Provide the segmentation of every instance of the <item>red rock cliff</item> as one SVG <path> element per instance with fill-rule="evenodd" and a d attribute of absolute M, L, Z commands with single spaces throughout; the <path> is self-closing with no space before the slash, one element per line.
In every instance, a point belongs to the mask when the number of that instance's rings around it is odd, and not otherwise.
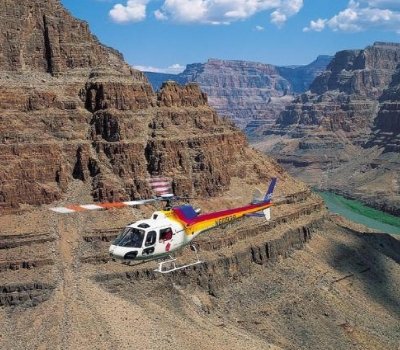
<path fill-rule="evenodd" d="M 228 122 L 220 119 L 207 103 L 207 97 L 193 84 L 184 87 L 167 83 L 158 94 L 154 93 L 143 74 L 130 68 L 119 53 L 100 44 L 90 32 L 86 23 L 75 19 L 55 0 L 37 2 L 0 0 L 0 41 L 2 49 L 0 57 L 0 208 L 16 207 L 22 203 L 33 204 L 49 203 L 62 197 L 73 179 L 81 180 L 91 185 L 94 200 L 115 200 L 148 196 L 149 190 L 146 179 L 153 174 L 163 174 L 173 177 L 176 193 L 214 195 L 228 188 L 233 177 L 246 178 L 246 181 L 266 181 L 269 176 L 283 170 L 248 148 L 244 136 Z"/>

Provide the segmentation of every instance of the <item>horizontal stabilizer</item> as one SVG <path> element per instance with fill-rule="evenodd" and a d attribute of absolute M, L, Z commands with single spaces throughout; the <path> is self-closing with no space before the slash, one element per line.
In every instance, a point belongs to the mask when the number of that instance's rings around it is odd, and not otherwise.
<path fill-rule="evenodd" d="M 247 213 L 246 217 L 264 217 L 264 214 L 259 212 L 258 213 L 248 214 Z"/>

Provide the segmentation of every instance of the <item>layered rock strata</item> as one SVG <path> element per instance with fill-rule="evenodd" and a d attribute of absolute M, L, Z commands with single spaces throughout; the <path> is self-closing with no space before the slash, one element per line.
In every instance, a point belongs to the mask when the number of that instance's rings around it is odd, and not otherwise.
<path fill-rule="evenodd" d="M 17 2 L 4 0 L 0 3 L 2 34 L 0 40 L 3 50 L 0 61 L 0 208 L 4 210 L 26 204 L 38 205 L 59 200 L 73 180 L 78 180 L 90 184 L 94 201 L 109 201 L 151 196 L 147 180 L 151 175 L 162 174 L 174 179 L 173 187 L 177 194 L 217 195 L 229 187 L 232 177 L 256 181 L 267 178 L 268 169 L 278 169 L 275 164 L 265 160 L 249 149 L 244 136 L 228 122 L 221 120 L 208 105 L 206 96 L 194 83 L 183 87 L 173 83 L 166 83 L 156 94 L 142 73 L 132 69 L 123 61 L 121 54 L 100 44 L 90 32 L 86 23 L 75 19 L 56 0 L 34 3 L 30 1 Z"/>
<path fill-rule="evenodd" d="M 239 127 L 244 128 L 251 120 L 262 120 L 268 123 L 276 119 L 276 111 L 282 108 L 291 98 L 286 96 L 291 94 L 291 88 L 290 84 L 287 80 L 280 76 L 278 69 L 272 65 L 242 61 L 231 61 L 210 59 L 204 64 L 189 64 L 184 72 L 180 74 L 180 79 L 197 82 L 209 97 L 210 104 L 217 110 L 219 114 L 229 117 Z"/>
<path fill-rule="evenodd" d="M 378 344 L 387 349 L 395 349 L 397 344 L 398 294 L 398 242 L 393 237 L 367 233 L 338 226 L 328 216 L 321 199 L 305 189 L 298 188 L 287 195 L 280 195 L 272 209 L 272 221 L 267 223 L 261 218 L 247 218 L 198 237 L 197 242 L 203 264 L 166 276 L 153 272 L 157 262 L 136 266 L 128 266 L 110 261 L 106 253 L 110 242 L 126 223 L 148 216 L 156 208 L 128 209 L 63 216 L 39 209 L 0 217 L 2 232 L 0 239 L 0 256 L 10 264 L 28 259 L 37 260 L 47 256 L 48 264 L 24 266 L 13 265 L 13 269 L 0 269 L 0 325 L 3 331 L 0 343 L 3 348 L 21 349 L 41 347 L 91 349 L 94 343 L 100 350 L 122 345 L 133 340 L 154 349 L 173 349 L 179 347 L 190 349 L 244 348 L 255 349 L 270 347 L 290 349 L 327 347 L 334 342 L 344 349 L 351 345 L 374 350 Z M 243 192 L 249 200 L 252 185 L 236 179 L 228 193 L 216 199 L 193 201 L 196 206 L 213 209 L 237 205 L 247 199 L 236 197 Z M 91 189 L 84 182 L 74 181 L 71 195 L 87 196 Z M 188 249 L 177 256 L 180 263 L 193 261 L 194 256 Z M 145 330 L 153 329 L 158 333 L 157 345 Z M 369 322 L 374 315 L 376 322 Z M 358 312 L 362 306 L 363 316 Z"/>
<path fill-rule="evenodd" d="M 384 148 L 386 153 L 400 153 L 400 68 L 398 68 L 392 78 L 392 80 L 388 88 L 384 91 L 379 100 L 380 106 L 378 114 L 374 122 L 373 134 L 371 138 L 369 146 L 376 145 Z"/>
<path fill-rule="evenodd" d="M 325 72 L 315 79 L 311 86 L 310 91 L 300 96 L 282 112 L 275 127 L 266 132 L 266 139 L 259 144 L 260 148 L 271 151 L 286 168 L 306 181 L 323 189 L 327 189 L 342 193 L 349 197 L 361 199 L 366 203 L 398 215 L 400 207 L 399 175 L 400 163 L 398 148 L 399 137 L 397 108 L 398 74 L 397 68 L 400 61 L 400 44 L 376 43 L 364 50 L 348 50 L 337 53 L 334 59 Z"/>
<path fill-rule="evenodd" d="M 280 113 L 293 98 L 293 94 L 307 90 L 313 79 L 324 70 L 332 57 L 326 56 L 321 56 L 314 62 L 306 66 L 286 67 L 279 67 L 267 64 L 235 60 L 236 61 L 210 59 L 204 64 L 197 63 L 188 65 L 184 72 L 174 75 L 145 72 L 155 90 L 160 89 L 162 81 L 173 80 L 179 83 L 195 82 L 199 84 L 202 90 L 207 93 L 210 105 L 221 115 L 229 117 L 238 126 L 251 136 L 254 132 L 259 133 L 263 129 L 268 129 L 274 122 Z"/>

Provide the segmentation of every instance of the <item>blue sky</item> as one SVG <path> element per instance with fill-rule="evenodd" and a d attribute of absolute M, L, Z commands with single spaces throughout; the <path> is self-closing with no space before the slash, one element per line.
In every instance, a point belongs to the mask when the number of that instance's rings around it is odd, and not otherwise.
<path fill-rule="evenodd" d="M 389 41 L 400 42 L 400 0 L 78 0 L 61 0 L 65 7 L 75 16 L 88 22 L 93 33 L 105 44 L 121 51 L 128 63 L 135 66 L 152 67 L 156 70 L 179 71 L 186 63 L 203 62 L 210 58 L 249 60 L 279 65 L 308 64 L 320 54 L 332 54 L 343 49 L 362 48 L 376 41 Z"/>

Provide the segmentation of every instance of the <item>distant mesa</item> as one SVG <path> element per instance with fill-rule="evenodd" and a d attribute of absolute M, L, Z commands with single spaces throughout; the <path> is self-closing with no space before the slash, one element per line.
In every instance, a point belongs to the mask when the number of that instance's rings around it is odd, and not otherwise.
<path fill-rule="evenodd" d="M 328 56 L 319 56 L 314 62 L 305 66 L 279 67 L 268 64 L 236 60 L 228 60 L 210 59 L 205 63 L 196 63 L 187 65 L 185 71 L 176 75 L 159 73 L 145 72 L 154 89 L 158 90 L 164 81 L 173 80 L 180 84 L 184 84 L 188 82 L 197 82 L 203 91 L 207 93 L 210 105 L 221 115 L 229 117 L 236 125 L 250 133 L 256 128 L 263 126 L 267 127 L 273 125 L 279 114 L 292 99 L 294 94 L 306 91 L 314 78 L 326 68 L 332 58 Z"/>

